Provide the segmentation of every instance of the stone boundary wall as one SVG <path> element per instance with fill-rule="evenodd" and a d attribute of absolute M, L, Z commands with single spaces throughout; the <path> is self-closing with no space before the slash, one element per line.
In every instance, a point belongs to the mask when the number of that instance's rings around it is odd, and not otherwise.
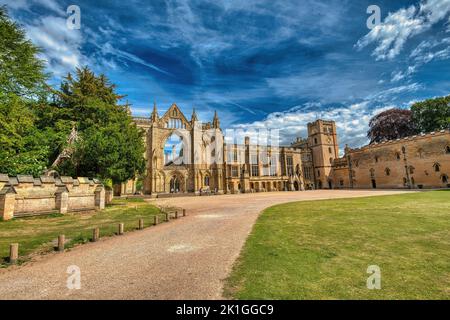
<path fill-rule="evenodd" d="M 4 174 L 0 174 L 0 219 L 7 220 L 18 217 L 54 213 L 62 213 L 75 212 L 89 210 L 102 210 L 105 206 L 105 187 L 96 179 L 90 179 L 82 177 L 74 179 L 70 177 L 64 177 L 56 178 L 44 176 L 37 178 L 26 175 L 19 175 L 16 177 L 10 177 Z"/>

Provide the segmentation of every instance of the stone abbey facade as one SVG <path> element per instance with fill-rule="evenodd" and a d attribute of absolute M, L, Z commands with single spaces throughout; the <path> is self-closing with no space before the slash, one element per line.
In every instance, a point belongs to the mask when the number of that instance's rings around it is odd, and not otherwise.
<path fill-rule="evenodd" d="M 155 104 L 150 118 L 134 118 L 135 123 L 145 131 L 146 159 L 147 166 L 142 189 L 142 193 L 154 196 L 167 194 L 240 193 L 278 191 L 299 191 L 311 189 L 370 188 L 435 188 L 450 187 L 448 177 L 450 173 L 450 131 L 448 130 L 365 146 L 359 149 L 346 148 L 344 156 L 339 158 L 338 140 L 334 121 L 318 120 L 308 124 L 308 137 L 304 139 L 299 138 L 289 146 L 280 146 L 267 138 L 264 143 L 245 132 L 234 132 L 232 137 L 222 131 L 217 113 L 214 116 L 212 122 L 200 123 L 194 110 L 190 119 L 186 118 L 177 105 L 173 104 L 164 115 L 160 117 Z M 136 181 L 130 181 L 114 188 L 116 194 L 133 194 L 136 190 Z"/>

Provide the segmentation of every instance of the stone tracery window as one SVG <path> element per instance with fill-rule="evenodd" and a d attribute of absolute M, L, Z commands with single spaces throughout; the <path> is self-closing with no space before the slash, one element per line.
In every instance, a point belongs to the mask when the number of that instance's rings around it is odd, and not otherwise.
<path fill-rule="evenodd" d="M 435 163 L 433 166 L 435 172 L 440 172 L 440 164 L 439 163 Z"/>
<path fill-rule="evenodd" d="M 447 184 L 449 182 L 448 177 L 446 174 L 443 174 L 441 177 L 441 179 L 442 183 Z"/>

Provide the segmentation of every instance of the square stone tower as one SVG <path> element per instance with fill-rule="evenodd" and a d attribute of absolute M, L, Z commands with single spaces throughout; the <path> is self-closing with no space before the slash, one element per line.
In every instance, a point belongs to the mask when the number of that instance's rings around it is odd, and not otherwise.
<path fill-rule="evenodd" d="M 335 121 L 319 120 L 308 124 L 308 144 L 312 151 L 312 157 L 314 169 L 314 175 L 317 189 L 329 189 L 333 188 L 333 183 L 330 176 L 332 169 L 334 159 L 338 158 L 339 152 Z"/>

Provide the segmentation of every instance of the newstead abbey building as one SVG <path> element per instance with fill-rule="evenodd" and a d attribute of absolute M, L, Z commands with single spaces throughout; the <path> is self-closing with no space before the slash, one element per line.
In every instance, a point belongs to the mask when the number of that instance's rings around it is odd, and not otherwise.
<path fill-rule="evenodd" d="M 279 146 L 277 137 L 270 139 L 271 134 L 265 136 L 264 142 L 243 132 L 232 131 L 231 137 L 222 131 L 217 113 L 214 114 L 212 122 L 204 123 L 199 122 L 194 109 L 189 120 L 174 103 L 160 118 L 155 104 L 150 118 L 140 117 L 134 118 L 135 123 L 145 131 L 145 147 L 146 171 L 139 191 L 146 195 L 159 196 L 181 194 L 201 195 L 207 194 L 242 193 L 282 191 L 301 191 L 315 189 L 430 188 L 450 188 L 450 130 L 445 130 L 379 143 L 372 144 L 356 149 L 345 148 L 344 156 L 340 157 L 335 121 L 319 120 L 308 124 L 308 137 L 304 139 L 299 138 L 289 146 Z M 137 192 L 137 180 L 130 181 L 114 187 L 114 194 L 119 195 L 133 194 Z"/>

